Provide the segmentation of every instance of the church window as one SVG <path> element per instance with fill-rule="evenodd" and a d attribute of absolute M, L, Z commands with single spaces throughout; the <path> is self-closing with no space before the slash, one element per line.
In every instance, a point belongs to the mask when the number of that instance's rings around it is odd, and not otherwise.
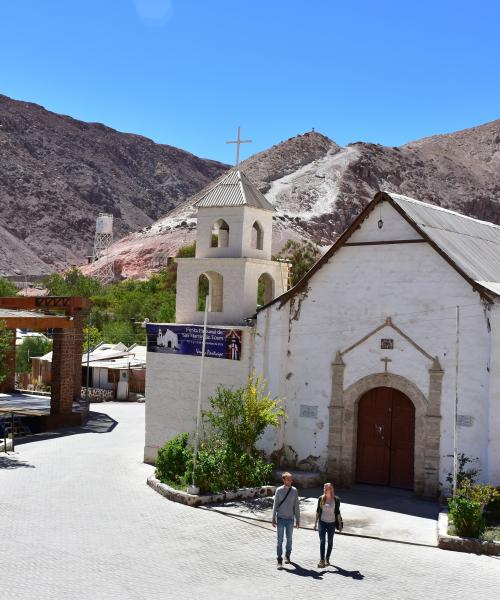
<path fill-rule="evenodd" d="M 272 301 L 274 297 L 274 279 L 268 273 L 264 273 L 258 278 L 257 301 L 258 305 L 262 306 Z"/>
<path fill-rule="evenodd" d="M 198 288 L 197 311 L 205 311 L 206 296 L 209 295 L 209 301 L 208 312 L 222 312 L 223 308 L 223 277 L 218 273 L 213 271 L 209 271 L 199 276 Z"/>
<path fill-rule="evenodd" d="M 226 221 L 220 219 L 215 222 L 212 228 L 211 239 L 211 248 L 217 248 L 228 247 L 229 241 L 229 227 Z"/>
<path fill-rule="evenodd" d="M 264 234 L 263 229 L 261 225 L 258 221 L 255 221 L 252 227 L 251 247 L 254 249 L 263 250 L 263 240 Z"/>

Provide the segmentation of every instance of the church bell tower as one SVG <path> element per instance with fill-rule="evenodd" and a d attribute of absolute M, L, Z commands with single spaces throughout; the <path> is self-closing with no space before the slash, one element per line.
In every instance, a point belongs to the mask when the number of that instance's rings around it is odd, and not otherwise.
<path fill-rule="evenodd" d="M 288 274 L 288 264 L 271 260 L 272 224 L 274 208 L 241 171 L 234 168 L 196 202 L 197 218 L 196 257 L 178 259 L 176 309 L 176 323 L 197 324 L 203 323 L 205 291 L 209 289 L 210 303 L 208 310 L 208 323 L 212 325 L 241 325 L 255 314 L 258 304 L 265 304 L 287 290 Z"/>

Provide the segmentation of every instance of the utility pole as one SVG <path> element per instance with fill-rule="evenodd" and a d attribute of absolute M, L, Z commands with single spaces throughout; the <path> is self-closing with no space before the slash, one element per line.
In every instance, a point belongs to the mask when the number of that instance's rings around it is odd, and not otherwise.
<path fill-rule="evenodd" d="M 455 395 L 454 418 L 454 433 L 453 438 L 454 442 L 453 455 L 453 496 L 457 495 L 456 494 L 457 483 L 458 465 L 458 396 L 459 398 L 458 389 L 459 367 L 459 339 L 460 315 L 459 306 L 456 306 L 456 344 L 455 355 L 456 359 L 455 380 Z"/>
<path fill-rule="evenodd" d="M 208 294 L 205 298 L 205 304 L 204 319 L 202 343 L 202 350 L 200 364 L 200 371 L 198 391 L 197 413 L 196 418 L 196 423 L 195 442 L 193 462 L 192 485 L 188 486 L 188 493 L 193 494 L 199 494 L 199 488 L 195 483 L 195 474 L 197 457 L 199 445 L 199 433 L 201 409 L 202 390 L 204 370 L 205 348 L 206 340 L 208 309 L 210 301 L 210 295 Z"/>
<path fill-rule="evenodd" d="M 91 316 L 92 312 L 89 312 L 87 327 L 87 358 L 86 381 L 86 391 L 85 396 L 86 408 L 88 411 L 89 405 L 89 378 L 90 372 L 89 368 L 90 356 L 90 347 L 91 331 L 92 321 Z"/>

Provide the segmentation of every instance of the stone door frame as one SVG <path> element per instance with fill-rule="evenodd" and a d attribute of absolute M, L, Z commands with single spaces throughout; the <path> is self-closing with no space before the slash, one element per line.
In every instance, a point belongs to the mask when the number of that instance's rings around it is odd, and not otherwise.
<path fill-rule="evenodd" d="M 398 390 L 407 396 L 415 406 L 414 490 L 417 495 L 427 497 L 436 497 L 439 490 L 441 400 L 442 392 L 442 378 L 444 374 L 438 359 L 432 357 L 413 343 L 431 363 L 429 370 L 429 390 L 427 398 L 416 384 L 404 377 L 387 371 L 366 375 L 344 390 L 344 379 L 345 363 L 342 356 L 359 344 L 352 346 L 342 353 L 338 352 L 332 366 L 332 393 L 329 408 L 328 454 L 327 473 L 336 484 L 342 486 L 351 486 L 356 480 L 356 462 L 358 415 L 359 400 L 365 393 L 376 387 L 390 387 Z M 371 334 L 360 340 L 360 344 L 372 335 Z"/>

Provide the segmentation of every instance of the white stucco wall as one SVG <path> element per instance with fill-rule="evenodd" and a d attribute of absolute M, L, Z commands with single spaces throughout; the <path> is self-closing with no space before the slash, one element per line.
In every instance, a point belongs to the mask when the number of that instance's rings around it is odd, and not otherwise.
<path fill-rule="evenodd" d="M 200 357 L 193 356 L 148 352 L 147 357 L 145 402 L 146 431 L 144 457 L 145 462 L 155 463 L 158 448 L 162 447 L 171 438 L 184 431 L 191 433 L 195 431 L 200 367 Z M 243 335 L 241 361 L 213 358 L 205 358 L 202 398 L 202 408 L 207 406 L 207 398 L 215 393 L 218 385 L 240 387 L 245 385 L 247 378 L 252 371 L 253 361 L 253 348 L 254 328 L 242 328 Z"/>
<path fill-rule="evenodd" d="M 178 260 L 176 303 L 176 323 L 202 323 L 204 316 L 203 311 L 197 311 L 198 293 L 198 282 L 201 274 L 212 271 L 220 274 L 223 278 L 223 310 L 219 312 L 209 312 L 208 319 L 209 324 L 241 324 L 245 319 L 253 316 L 257 308 L 257 299 L 258 279 L 264 273 L 268 273 L 274 280 L 275 296 L 279 295 L 286 290 L 288 275 L 288 264 L 268 260 L 235 258 L 186 258 Z"/>
<path fill-rule="evenodd" d="M 492 456 L 492 446 L 488 450 L 488 439 L 493 434 L 498 440 L 498 427 L 491 424 L 490 389 L 490 338 L 483 306 L 478 295 L 450 265 L 426 243 L 344 247 L 311 278 L 307 294 L 297 296 L 280 310 L 274 305 L 258 314 L 256 342 L 256 367 L 267 373 L 271 391 L 277 395 L 285 393 L 288 419 L 285 429 L 285 443 L 293 447 L 300 461 L 310 456 L 317 457 L 318 468 L 324 468 L 327 456 L 328 424 L 328 407 L 331 399 L 332 363 L 337 351 L 344 351 L 391 317 L 395 325 L 428 353 L 438 358 L 444 370 L 442 402 L 440 480 L 444 481 L 451 468 L 455 396 L 455 351 L 456 347 L 455 306 L 460 305 L 459 414 L 473 417 L 473 426 L 458 428 L 458 450 L 472 457 L 479 457 L 484 478 L 500 484 L 499 467 L 500 455 Z M 384 371 L 383 357 L 390 357 L 389 371 L 408 378 L 428 397 L 430 361 L 392 329 L 386 328 L 344 356 L 345 376 L 344 389 L 365 376 Z M 376 209 L 348 242 L 417 239 L 417 235 L 395 210 L 385 203 L 381 208 L 384 227 L 377 228 L 380 210 Z M 300 417 L 300 405 L 317 406 L 317 418 Z M 263 442 L 267 451 L 274 450 L 278 438 L 269 431 Z M 380 350 L 380 340 L 384 337 L 394 338 L 394 350 Z M 500 391 L 500 359 L 497 351 L 495 362 L 495 387 Z"/>
<path fill-rule="evenodd" d="M 246 257 L 270 260 L 271 256 L 272 230 L 272 222 L 273 212 L 247 206 L 231 206 L 227 207 L 198 208 L 197 218 L 196 258 L 227 258 Z M 215 248 L 211 247 L 213 224 L 221 218 L 229 225 L 229 242 L 227 247 Z M 259 250 L 251 247 L 252 228 L 255 221 L 259 222 L 263 230 L 263 248 Z"/>

